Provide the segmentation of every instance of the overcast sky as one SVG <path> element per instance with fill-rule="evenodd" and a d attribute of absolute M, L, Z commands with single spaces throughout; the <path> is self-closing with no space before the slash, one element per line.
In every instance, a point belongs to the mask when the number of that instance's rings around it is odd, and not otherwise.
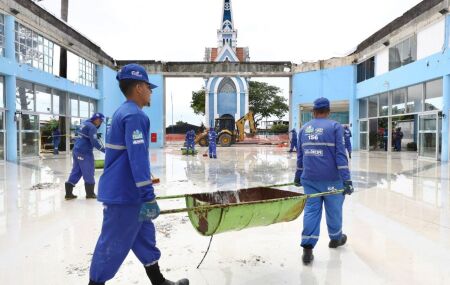
<path fill-rule="evenodd" d="M 238 31 L 238 46 L 250 47 L 251 61 L 291 61 L 296 63 L 347 55 L 362 41 L 421 1 L 417 0 L 314 0 L 232 0 L 234 23 Z M 202 61 L 204 56 L 204 47 L 217 47 L 217 34 L 222 14 L 223 0 L 126 0 L 69 0 L 69 24 L 97 44 L 107 53 L 115 59 L 129 59 L 175 61 Z M 203 79 L 169 79 L 166 86 L 167 102 L 167 123 L 171 123 L 171 108 L 170 93 L 174 96 L 174 122 L 181 119 L 197 124 L 202 118 L 194 115 L 190 110 L 191 91 L 200 89 L 203 84 Z M 44 0 L 38 3 L 57 16 L 60 16 L 60 0 Z M 288 97 L 288 79 L 263 80 L 280 87 L 284 90 L 284 96 Z"/>

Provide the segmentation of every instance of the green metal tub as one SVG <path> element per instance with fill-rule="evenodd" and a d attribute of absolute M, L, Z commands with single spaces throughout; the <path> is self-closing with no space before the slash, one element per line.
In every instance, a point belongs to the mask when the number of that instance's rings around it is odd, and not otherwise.
<path fill-rule="evenodd" d="M 203 210 L 189 211 L 188 214 L 191 222 L 194 227 L 201 235 L 208 236 L 229 231 L 238 231 L 247 228 L 263 226 L 267 226 L 276 223 L 292 221 L 299 217 L 305 207 L 306 198 L 303 194 L 269 188 L 256 188 L 244 189 L 237 192 L 231 191 L 208 194 L 194 194 L 186 197 L 186 204 L 187 208 L 193 208 L 201 206 L 218 205 L 226 205 L 226 207 L 207 210 Z"/>
<path fill-rule="evenodd" d="M 187 212 L 193 226 L 202 236 L 209 236 L 220 233 L 230 231 L 236 231 L 252 227 L 265 226 L 276 223 L 293 221 L 300 215 L 304 208 L 307 196 L 303 194 L 275 189 L 266 187 L 258 187 L 233 191 L 229 191 L 171 196 L 160 197 L 156 199 L 172 199 L 185 197 L 186 203 L 186 208 L 167 210 L 161 211 L 161 214 L 170 214 L 183 212 Z"/>
<path fill-rule="evenodd" d="M 104 167 L 104 160 L 102 160 L 98 159 L 94 161 L 95 165 L 95 168 L 98 169 L 103 169 Z"/>

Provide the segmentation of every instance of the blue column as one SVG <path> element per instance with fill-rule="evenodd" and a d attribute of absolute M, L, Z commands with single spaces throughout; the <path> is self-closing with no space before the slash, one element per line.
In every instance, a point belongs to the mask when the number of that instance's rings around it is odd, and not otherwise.
<path fill-rule="evenodd" d="M 356 65 L 354 65 L 353 68 L 353 79 L 350 84 L 352 84 L 351 88 L 352 92 L 350 95 L 349 102 L 350 107 L 349 105 L 350 111 L 349 109 L 350 122 L 352 125 L 351 132 L 352 130 L 352 144 L 353 150 L 360 150 L 360 140 L 359 142 L 360 137 L 359 122 L 359 104 L 357 99 L 356 84 Z"/>
<path fill-rule="evenodd" d="M 112 115 L 106 114 L 105 111 L 105 96 L 106 92 L 105 87 L 105 67 L 96 65 L 97 73 L 97 86 L 100 92 L 100 98 L 97 105 L 97 112 L 99 112 L 103 114 L 108 117 Z M 99 129 L 98 132 L 103 134 L 102 139 L 105 143 L 106 137 L 106 119 L 105 121 Z"/>
<path fill-rule="evenodd" d="M 6 157 L 8 161 L 17 161 L 17 128 L 15 120 L 16 104 L 15 106 L 16 98 L 16 75 L 5 75 L 6 110 Z M 5 56 L 11 63 L 15 62 L 15 18 L 6 14 L 5 19 Z"/>
<path fill-rule="evenodd" d="M 449 112 L 450 108 L 450 75 L 445 75 L 443 78 L 443 109 L 442 111 L 444 115 L 442 119 L 442 138 L 441 161 L 446 162 L 449 160 L 449 143 L 448 139 L 449 135 L 449 122 L 450 116 Z"/>
<path fill-rule="evenodd" d="M 442 133 L 442 143 L 441 141 L 442 146 L 441 153 L 441 161 L 445 162 L 449 161 L 449 144 L 448 140 L 449 136 L 450 102 L 450 75 L 445 75 L 443 78 L 443 105 L 442 114 L 443 112 L 441 135 Z M 444 47 L 447 49 L 450 43 L 450 15 L 447 15 L 445 19 L 445 36 Z"/>

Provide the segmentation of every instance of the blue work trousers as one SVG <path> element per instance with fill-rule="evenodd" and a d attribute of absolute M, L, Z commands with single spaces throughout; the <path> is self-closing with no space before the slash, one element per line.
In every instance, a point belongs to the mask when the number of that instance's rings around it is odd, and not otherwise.
<path fill-rule="evenodd" d="M 330 240 L 340 240 L 342 236 L 342 212 L 344 199 L 344 195 L 342 193 L 338 194 L 320 197 L 307 199 L 304 211 L 304 221 L 301 244 L 302 247 L 313 248 L 318 241 L 320 233 L 320 226 L 322 214 L 322 205 L 325 205 L 326 219 L 328 229 L 328 233 Z M 301 178 L 301 182 L 304 188 L 305 194 L 313 194 L 343 189 L 343 181 L 313 181 Z"/>
<path fill-rule="evenodd" d="M 290 145 L 290 149 L 289 152 L 293 152 L 293 151 L 295 147 L 295 151 L 297 151 L 297 144 L 298 144 L 297 140 L 293 141 L 295 140 L 292 140 Z"/>
<path fill-rule="evenodd" d="M 90 272 L 90 279 L 95 282 L 100 283 L 106 282 L 114 277 L 131 249 L 135 255 L 144 266 L 148 266 L 157 262 L 162 254 L 156 246 L 155 231 L 155 225 L 151 222 L 139 222 L 139 214 L 141 205 L 118 205 L 104 204 L 102 230 L 96 245 L 91 263 Z"/>
<path fill-rule="evenodd" d="M 69 177 L 68 182 L 73 185 L 77 184 L 81 177 L 83 177 L 85 184 L 95 184 L 95 180 L 94 176 L 95 170 L 94 158 L 93 153 L 89 154 L 83 154 L 76 152 L 78 151 L 73 151 L 73 165 L 71 173 Z"/>
<path fill-rule="evenodd" d="M 192 151 L 193 154 L 195 151 L 195 142 L 193 141 L 187 141 L 186 146 L 187 152 L 189 155 L 189 151 Z"/>
<path fill-rule="evenodd" d="M 350 141 L 349 143 L 345 143 L 345 147 L 348 153 L 351 154 L 352 152 L 352 147 Z"/>
<path fill-rule="evenodd" d="M 209 149 L 209 156 L 212 157 L 216 158 L 217 157 L 216 152 L 216 144 L 214 144 L 210 143 L 208 147 Z"/>

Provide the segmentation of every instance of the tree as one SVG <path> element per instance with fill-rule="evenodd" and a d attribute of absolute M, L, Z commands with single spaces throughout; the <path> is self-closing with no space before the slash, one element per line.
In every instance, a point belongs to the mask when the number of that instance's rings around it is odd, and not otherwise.
<path fill-rule="evenodd" d="M 188 123 L 180 120 L 181 121 L 177 121 L 175 125 L 177 126 L 181 126 L 188 125 Z"/>
<path fill-rule="evenodd" d="M 279 118 L 283 117 L 287 111 L 288 113 L 289 107 L 286 103 L 287 99 L 278 94 L 281 93 L 281 89 L 278 87 L 270 85 L 267 83 L 255 81 L 249 81 L 249 107 L 254 113 L 256 123 L 267 117 L 275 116 Z M 203 88 L 200 90 L 192 93 L 191 107 L 196 115 L 205 115 L 205 89 Z"/>
<path fill-rule="evenodd" d="M 205 88 L 202 88 L 202 89 L 196 92 L 193 91 L 192 94 L 192 98 L 191 105 L 190 105 L 193 110 L 195 114 L 200 115 L 205 115 Z"/>
<path fill-rule="evenodd" d="M 260 122 L 264 118 L 275 116 L 279 118 L 283 117 L 285 113 L 289 111 L 289 107 L 286 103 L 287 99 L 278 94 L 281 93 L 281 89 L 278 87 L 267 84 L 269 83 L 254 81 L 249 81 L 249 107 L 254 113 L 256 123 Z"/>

